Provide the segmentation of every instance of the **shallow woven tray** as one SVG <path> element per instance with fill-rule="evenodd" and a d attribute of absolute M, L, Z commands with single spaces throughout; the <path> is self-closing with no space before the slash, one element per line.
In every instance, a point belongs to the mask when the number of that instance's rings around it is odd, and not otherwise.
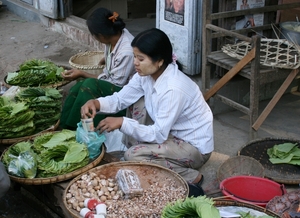
<path fill-rule="evenodd" d="M 143 189 L 147 189 L 152 183 L 168 178 L 172 178 L 176 181 L 176 185 L 185 187 L 186 191 L 186 197 L 188 197 L 189 189 L 187 182 L 183 178 L 173 171 L 163 167 L 156 164 L 142 162 L 126 161 L 119 162 L 115 162 L 107 164 L 102 165 L 94 168 L 86 172 L 100 172 L 108 178 L 115 178 L 116 174 L 119 169 L 127 169 L 135 171 L 139 178 L 141 185 Z M 64 192 L 63 197 L 64 207 L 68 210 L 72 217 L 79 218 L 81 217 L 78 211 L 70 208 L 69 207 L 66 200 L 66 196 L 72 184 L 76 182 L 81 178 L 82 174 L 72 180 L 67 187 Z"/>
<path fill-rule="evenodd" d="M 220 165 L 217 172 L 217 177 L 219 181 L 220 182 L 227 178 L 234 176 L 243 175 L 251 176 L 264 177 L 264 168 L 258 161 L 251 157 L 247 156 L 239 155 L 240 156 L 232 157 L 230 158 Z"/>
<path fill-rule="evenodd" d="M 224 207 L 228 206 L 243 207 L 250 208 L 254 210 L 262 212 L 266 214 L 275 218 L 281 218 L 277 214 L 263 207 L 262 207 L 252 204 L 245 203 L 237 201 L 229 200 L 214 200 L 215 203 L 213 204 L 217 207 Z"/>
<path fill-rule="evenodd" d="M 99 65 L 100 60 L 104 57 L 104 52 L 102 51 L 88 51 L 86 52 L 82 52 L 77 54 L 73 56 L 69 59 L 69 63 L 72 68 L 76 68 L 82 70 L 83 70 L 89 73 L 98 75 L 102 73 L 103 71 L 104 66 L 103 65 Z"/>
<path fill-rule="evenodd" d="M 273 180 L 279 183 L 290 184 L 300 184 L 300 167 L 295 165 L 287 164 L 273 164 L 269 161 L 269 157 L 266 150 L 277 144 L 280 144 L 288 142 L 294 143 L 298 143 L 298 146 L 300 146 L 300 141 L 293 139 L 269 138 L 261 139 L 251 141 L 242 148 L 238 153 L 239 155 L 243 155 L 252 157 L 261 163 L 265 170 L 265 177 Z"/>
<path fill-rule="evenodd" d="M 261 39 L 260 54 L 260 63 L 265 66 L 272 67 L 287 69 L 295 69 L 299 68 L 300 64 L 300 51 L 298 46 L 292 43 L 285 39 Z M 227 44 L 222 47 L 222 51 L 231 57 L 236 58 L 240 60 L 252 49 L 250 42 L 243 41 L 235 44 Z"/>
<path fill-rule="evenodd" d="M 80 174 L 85 172 L 99 164 L 103 158 L 103 157 L 105 153 L 105 147 L 103 143 L 101 147 L 102 150 L 99 156 L 91 161 L 90 160 L 89 164 L 81 168 L 75 170 L 69 173 L 62 175 L 52 177 L 42 178 L 35 178 L 31 179 L 27 178 L 22 178 L 15 176 L 9 174 L 10 179 L 16 182 L 27 185 L 41 185 L 54 183 L 63 181 L 74 178 L 75 177 Z M 1 154 L 0 160 L 2 160 L 3 156 L 7 150 L 8 148 Z"/>
<path fill-rule="evenodd" d="M 4 144 L 9 145 L 19 142 L 27 140 L 30 140 L 41 134 L 48 132 L 50 132 L 54 131 L 58 128 L 60 121 L 59 119 L 56 124 L 51 126 L 47 129 L 33 135 L 27 136 L 25 136 L 17 138 L 1 139 L 0 137 L 0 144 Z"/>
<path fill-rule="evenodd" d="M 280 217 L 286 211 L 288 211 L 291 207 L 292 205 L 290 204 L 295 203 L 299 204 L 300 200 L 300 190 L 295 190 L 297 191 L 292 191 L 281 196 L 277 196 L 270 200 L 266 206 L 266 210 L 267 209 L 279 215 Z M 279 207 L 276 207 L 276 203 L 277 205 L 278 203 L 282 203 L 286 206 L 282 208 Z M 295 199 L 295 196 L 297 196 L 297 199 Z"/>
<path fill-rule="evenodd" d="M 71 82 L 73 81 L 69 80 L 64 80 L 62 81 L 57 83 L 44 85 L 43 85 L 39 87 L 48 88 L 59 88 L 70 83 Z M 4 78 L 4 82 L 6 87 L 9 88 L 13 86 L 13 85 L 8 84 L 6 80 L 7 80 L 7 74 Z M 65 66 L 60 66 L 58 67 L 62 67 L 66 70 L 70 70 L 72 68 Z M 20 70 L 16 71 L 16 72 L 20 72 L 18 71 Z"/>

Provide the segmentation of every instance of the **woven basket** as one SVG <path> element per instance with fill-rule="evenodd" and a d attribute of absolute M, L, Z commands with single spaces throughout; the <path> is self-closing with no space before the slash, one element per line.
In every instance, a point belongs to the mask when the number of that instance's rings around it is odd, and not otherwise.
<path fill-rule="evenodd" d="M 71 82 L 73 81 L 70 80 L 65 80 L 52 84 L 46 84 L 39 87 L 48 88 L 59 88 L 70 83 Z M 7 74 L 4 78 L 4 82 L 6 87 L 9 88 L 13 86 L 9 84 L 8 84 L 6 80 L 7 80 Z M 60 66 L 58 67 L 62 67 L 66 70 L 70 70 L 72 68 L 65 66 L 58 65 Z M 16 72 L 20 72 L 18 71 L 20 70 L 16 71 Z"/>
<path fill-rule="evenodd" d="M 54 131 L 58 128 L 60 121 L 59 119 L 56 124 L 51 126 L 47 129 L 33 135 L 27 136 L 17 138 L 1 139 L 0 137 L 0 144 L 4 144 L 9 145 L 19 142 L 27 140 L 30 140 L 41 134 L 49 132 L 53 132 Z"/>
<path fill-rule="evenodd" d="M 87 171 L 98 165 L 101 161 L 102 160 L 105 153 L 105 147 L 102 143 L 102 150 L 99 156 L 95 159 L 89 162 L 89 164 L 81 168 L 75 170 L 69 173 L 62 175 L 52 177 L 42 178 L 35 178 L 31 179 L 27 178 L 22 178 L 15 176 L 9 174 L 10 179 L 18 183 L 24 184 L 27 185 L 41 185 L 55 183 L 63 181 L 74 178 L 75 177 L 78 175 Z M 3 156 L 7 150 L 8 148 L 1 154 L 0 160 L 2 160 Z"/>
<path fill-rule="evenodd" d="M 271 148 L 275 145 L 289 142 L 292 143 L 298 143 L 298 147 L 300 147 L 300 141 L 295 139 L 291 139 L 285 138 L 286 139 L 278 138 L 266 138 L 262 139 L 252 140 L 244 146 L 242 148 L 238 153 L 240 155 L 248 156 L 253 158 L 260 162 L 264 168 L 265 177 L 269 178 L 274 181 L 285 184 L 300 184 L 300 173 L 299 166 L 288 164 L 273 164 L 269 161 L 269 157 L 267 153 L 267 149 Z"/>
<path fill-rule="evenodd" d="M 263 207 L 252 204 L 250 204 L 242 202 L 230 200 L 214 200 L 215 203 L 213 204 L 217 207 L 244 207 L 255 210 L 256 211 L 262 212 L 266 214 L 275 218 L 281 218 L 277 214 Z"/>
<path fill-rule="evenodd" d="M 103 65 L 99 65 L 100 60 L 104 57 L 104 52 L 100 51 L 89 51 L 85 52 L 82 52 L 77 54 L 73 56 L 69 59 L 69 63 L 72 68 L 76 68 L 82 70 L 83 70 L 91 74 L 99 75 L 100 74 L 103 72 Z"/>
<path fill-rule="evenodd" d="M 147 189 L 151 184 L 161 181 L 163 181 L 170 178 L 174 180 L 177 186 L 181 186 L 185 188 L 186 192 L 186 197 L 188 197 L 189 189 L 187 182 L 183 178 L 173 171 L 161 166 L 155 164 L 142 162 L 126 161 L 116 162 L 102 165 L 94 168 L 86 172 L 87 173 L 93 172 L 104 175 L 108 178 L 115 178 L 116 175 L 119 169 L 127 169 L 132 170 L 138 175 L 141 185 L 143 189 Z M 79 180 L 83 174 L 81 174 L 72 180 L 67 187 L 64 192 L 63 197 L 64 207 L 68 210 L 72 217 L 79 218 L 81 217 L 78 211 L 73 209 L 68 206 L 66 196 L 71 186 Z"/>
<path fill-rule="evenodd" d="M 295 69 L 299 68 L 300 64 L 300 50 L 298 46 L 293 44 L 285 39 L 261 39 L 260 56 L 260 63 L 265 66 L 272 67 L 287 69 Z M 222 51 L 228 55 L 234 58 L 241 60 L 252 48 L 249 42 L 242 41 L 236 44 L 227 44 L 222 47 Z"/>
<path fill-rule="evenodd" d="M 217 172 L 217 177 L 219 181 L 220 182 L 227 178 L 234 176 L 242 175 L 255 176 L 260 177 L 264 177 L 264 168 L 258 161 L 251 157 L 241 155 L 234 157 L 230 158 L 223 163 L 219 168 Z"/>

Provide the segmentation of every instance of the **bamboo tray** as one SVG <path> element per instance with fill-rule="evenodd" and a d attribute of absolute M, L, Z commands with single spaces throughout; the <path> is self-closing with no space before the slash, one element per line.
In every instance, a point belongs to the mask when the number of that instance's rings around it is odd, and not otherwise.
<path fill-rule="evenodd" d="M 9 145 L 26 140 L 30 140 L 41 134 L 48 132 L 50 132 L 54 131 L 58 128 L 60 121 L 59 119 L 56 124 L 51 126 L 47 129 L 33 135 L 20 137 L 19 138 L 15 138 L 1 139 L 0 137 L 0 144 L 4 144 Z"/>
<path fill-rule="evenodd" d="M 264 167 L 265 177 L 270 179 L 276 182 L 286 184 L 300 184 L 300 173 L 299 166 L 295 165 L 287 164 L 273 164 L 269 161 L 269 157 L 267 153 L 267 150 L 275 145 L 289 142 L 294 143 L 298 143 L 298 148 L 300 145 L 300 141 L 295 139 L 271 138 L 265 138 L 263 139 L 259 139 L 251 141 L 242 148 L 238 153 L 239 155 L 243 155 L 252 157 L 261 163 Z"/>
<path fill-rule="evenodd" d="M 99 175 L 100 174 L 104 175 L 108 178 L 115 178 L 116 175 L 119 169 L 125 169 L 132 170 L 138 175 L 142 189 L 146 189 L 156 182 L 160 182 L 162 183 L 168 179 L 172 178 L 175 182 L 175 185 L 181 187 L 185 188 L 186 197 L 188 197 L 189 189 L 187 182 L 178 174 L 171 170 L 156 164 L 146 162 L 126 161 L 119 162 L 115 162 L 98 166 L 86 172 L 89 173 L 93 172 Z M 69 190 L 71 186 L 79 180 L 80 180 L 83 174 L 81 174 L 73 179 L 68 185 L 64 192 L 63 197 L 64 206 L 68 210 L 72 217 L 79 218 L 81 217 L 78 211 L 73 209 L 68 206 L 66 197 Z"/>
<path fill-rule="evenodd" d="M 262 165 L 258 161 L 251 157 L 242 155 L 238 155 L 240 156 L 232 157 L 230 158 L 220 165 L 217 172 L 217 177 L 219 181 L 220 182 L 227 178 L 234 176 L 245 175 L 251 176 L 264 177 L 264 169 Z"/>
<path fill-rule="evenodd" d="M 89 164 L 81 168 L 75 170 L 69 173 L 62 175 L 52 177 L 42 178 L 35 178 L 31 179 L 27 178 L 23 178 L 8 174 L 11 180 L 15 181 L 15 182 L 27 185 L 41 185 L 55 183 L 71 179 L 77 176 L 78 175 L 83 173 L 91 169 L 99 164 L 103 158 L 105 153 L 105 147 L 103 143 L 101 147 L 102 150 L 99 156 L 96 158 L 90 161 Z M 3 156 L 7 150 L 9 148 L 6 148 L 6 149 L 2 154 L 0 158 L 1 161 L 3 157 Z"/>
<path fill-rule="evenodd" d="M 214 200 L 214 206 L 216 206 L 218 208 L 222 207 L 227 208 L 231 207 L 232 210 L 237 210 L 235 211 L 229 211 L 232 212 L 237 212 L 241 211 L 238 209 L 246 208 L 247 211 L 253 210 L 253 212 L 255 212 L 257 211 L 273 217 L 276 218 L 280 218 L 280 216 L 273 212 L 263 207 L 257 205 L 245 203 L 237 201 L 231 200 Z"/>

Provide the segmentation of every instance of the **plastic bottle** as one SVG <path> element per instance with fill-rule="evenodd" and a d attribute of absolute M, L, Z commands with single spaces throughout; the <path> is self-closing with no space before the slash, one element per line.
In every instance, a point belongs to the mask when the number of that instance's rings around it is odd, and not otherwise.
<path fill-rule="evenodd" d="M 80 213 L 81 217 L 86 218 L 91 218 L 90 215 L 94 215 L 92 211 L 87 208 L 82 208 L 80 211 Z"/>
<path fill-rule="evenodd" d="M 99 203 L 101 204 L 96 205 L 96 214 L 98 215 L 102 215 L 106 216 L 107 215 L 106 206 L 104 203 Z"/>

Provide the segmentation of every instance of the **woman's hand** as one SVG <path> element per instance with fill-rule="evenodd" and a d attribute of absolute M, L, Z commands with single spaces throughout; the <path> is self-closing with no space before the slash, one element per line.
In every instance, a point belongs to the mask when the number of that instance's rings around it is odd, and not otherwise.
<path fill-rule="evenodd" d="M 83 74 L 81 70 L 75 69 L 70 69 L 72 70 L 68 70 L 61 73 L 64 79 L 69 80 L 74 80 L 78 78 L 83 76 Z"/>
<path fill-rule="evenodd" d="M 90 100 L 86 102 L 81 108 L 81 117 L 84 119 L 90 118 L 94 118 L 96 116 L 96 112 L 100 110 L 100 104 L 98 100 Z"/>
<path fill-rule="evenodd" d="M 105 132 L 103 131 L 110 132 L 116 129 L 120 129 L 122 125 L 123 121 L 123 117 L 108 117 L 100 121 L 100 122 L 96 128 L 96 130 L 100 130 L 100 132 Z"/>

